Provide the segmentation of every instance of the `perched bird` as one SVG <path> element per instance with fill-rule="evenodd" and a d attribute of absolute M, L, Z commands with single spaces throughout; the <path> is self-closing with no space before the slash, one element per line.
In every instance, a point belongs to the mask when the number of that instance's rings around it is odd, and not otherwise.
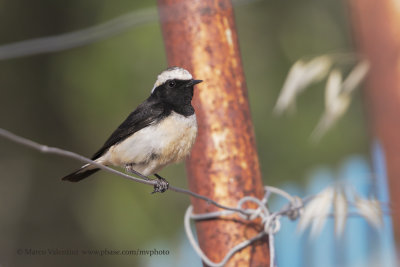
<path fill-rule="evenodd" d="M 191 103 L 193 96 L 194 85 L 203 81 L 193 79 L 192 75 L 185 69 L 172 66 L 159 74 L 149 97 L 134 110 L 111 135 L 100 149 L 93 155 L 92 160 L 104 165 L 111 165 L 125 168 L 127 172 L 138 172 L 146 176 L 154 175 L 159 179 L 154 188 L 154 192 L 165 192 L 168 188 L 168 182 L 157 174 L 166 165 L 177 162 L 185 158 L 189 153 L 197 135 L 197 125 L 195 111 Z M 95 165 L 87 164 L 74 172 L 62 178 L 62 180 L 77 182 L 100 170 Z"/>

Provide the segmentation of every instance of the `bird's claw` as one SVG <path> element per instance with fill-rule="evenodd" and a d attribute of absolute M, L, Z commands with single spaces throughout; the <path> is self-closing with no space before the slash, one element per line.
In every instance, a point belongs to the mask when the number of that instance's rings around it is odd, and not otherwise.
<path fill-rule="evenodd" d="M 154 192 L 153 190 L 152 194 L 157 193 L 163 193 L 168 190 L 169 186 L 169 185 L 168 181 L 161 177 L 157 177 L 156 184 L 154 184 Z"/>

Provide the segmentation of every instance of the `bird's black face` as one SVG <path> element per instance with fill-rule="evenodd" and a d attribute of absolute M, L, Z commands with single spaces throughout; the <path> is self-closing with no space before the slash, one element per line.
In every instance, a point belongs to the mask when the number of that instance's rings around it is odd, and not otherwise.
<path fill-rule="evenodd" d="M 155 89 L 154 93 L 160 98 L 160 100 L 174 107 L 180 108 L 191 104 L 191 101 L 193 97 L 194 84 L 195 85 L 201 82 L 201 80 L 185 80 L 171 79 L 173 80 L 168 80 L 164 83 Z"/>

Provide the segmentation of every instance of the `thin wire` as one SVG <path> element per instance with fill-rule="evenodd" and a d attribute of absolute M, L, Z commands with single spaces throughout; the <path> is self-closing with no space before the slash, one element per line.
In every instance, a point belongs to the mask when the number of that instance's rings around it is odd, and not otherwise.
<path fill-rule="evenodd" d="M 103 39 L 105 39 L 123 32 L 133 27 L 158 20 L 157 8 L 151 7 L 153 8 L 144 8 L 118 17 L 101 24 L 80 30 L 58 35 L 27 40 L 0 46 L 0 60 L 15 58 L 31 55 L 53 52 L 69 49 L 93 43 Z"/>
<path fill-rule="evenodd" d="M 122 33 L 135 27 L 159 20 L 158 12 L 156 7 L 152 7 L 148 8 L 144 8 L 122 15 L 118 17 L 97 25 L 79 30 L 62 34 L 31 39 L 3 45 L 0 46 L 0 60 L 8 59 L 40 54 L 60 51 L 74 48 L 90 44 L 116 35 Z M 253 3 L 261 0 L 237 0 L 232 2 L 236 6 Z"/>
<path fill-rule="evenodd" d="M 90 159 L 82 156 L 76 153 L 65 150 L 59 148 L 46 146 L 17 135 L 0 127 L 0 136 L 4 137 L 14 142 L 21 144 L 39 151 L 40 152 L 50 154 L 54 154 L 76 159 L 80 161 L 94 165 L 99 168 L 107 171 L 121 176 L 127 179 L 133 180 L 133 181 L 149 185 L 155 185 L 157 181 L 151 180 L 145 176 L 138 173 L 134 173 L 143 179 L 140 179 L 132 176 L 118 171 Z"/>
<path fill-rule="evenodd" d="M 280 195 L 288 200 L 292 203 L 296 201 L 296 199 L 288 193 L 281 189 L 269 186 L 264 186 L 265 191 L 267 191 Z"/>
<path fill-rule="evenodd" d="M 271 267 L 275 267 L 275 251 L 274 240 L 274 236 L 275 235 L 271 234 L 268 237 L 269 246 L 270 254 L 270 265 Z"/>
<path fill-rule="evenodd" d="M 103 170 L 107 171 L 120 176 L 127 179 L 144 184 L 154 186 L 157 182 L 156 180 L 152 180 L 138 172 L 132 170 L 132 172 L 140 178 L 135 177 L 130 175 L 116 170 L 107 166 L 98 163 L 88 158 L 82 156 L 76 153 L 65 150 L 55 147 L 51 147 L 38 143 L 17 135 L 13 133 L 2 128 L 0 128 L 0 136 L 1 136 L 12 141 L 26 146 L 36 150 L 40 152 L 50 154 L 54 154 L 71 158 L 87 163 L 94 165 L 99 168 Z M 185 189 L 180 188 L 170 185 L 169 190 L 184 194 L 201 199 L 219 208 L 227 210 L 232 211 L 238 212 L 244 215 L 248 215 L 247 211 L 227 206 L 220 204 L 213 200 L 204 196 L 198 194 Z"/>

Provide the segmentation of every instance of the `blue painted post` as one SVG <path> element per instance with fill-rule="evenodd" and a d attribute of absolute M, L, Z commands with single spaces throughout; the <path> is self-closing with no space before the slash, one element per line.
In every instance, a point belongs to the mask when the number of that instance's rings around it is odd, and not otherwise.
<path fill-rule="evenodd" d="M 379 261 L 381 264 L 381 266 L 394 267 L 399 266 L 399 263 L 397 262 L 396 255 L 395 243 L 392 223 L 391 216 L 384 216 L 383 221 L 383 229 L 381 229 L 380 234 L 376 236 L 374 243 L 374 250 L 379 252 Z M 383 152 L 382 147 L 378 142 L 374 142 L 372 146 L 372 159 L 375 178 L 374 182 L 375 186 L 376 195 L 378 199 L 381 203 L 389 204 L 390 200 L 387 177 L 385 161 L 385 157 Z M 384 211 L 389 211 L 389 206 L 384 207 Z"/>

